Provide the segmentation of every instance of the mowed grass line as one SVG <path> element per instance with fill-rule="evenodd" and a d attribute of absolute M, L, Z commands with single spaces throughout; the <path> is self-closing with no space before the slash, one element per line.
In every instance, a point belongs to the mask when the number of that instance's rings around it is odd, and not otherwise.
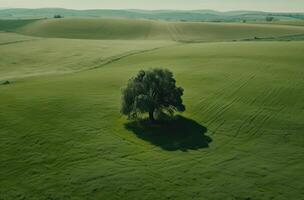
<path fill-rule="evenodd" d="M 244 42 L 238 43 L 189 44 L 165 48 L 128 57 L 98 69 L 74 74 L 28 78 L 10 85 L 0 86 L 0 121 L 1 145 L 0 164 L 0 199 L 98 199 L 106 197 L 108 199 L 136 199 L 140 197 L 148 199 L 299 199 L 303 196 L 302 159 L 304 154 L 303 121 L 304 117 L 303 106 L 304 99 L 303 88 L 303 59 L 304 43 L 300 42 Z M 185 116 L 208 128 L 207 135 L 213 139 L 208 149 L 167 151 L 147 140 L 141 139 L 123 126 L 128 121 L 119 115 L 120 101 L 120 90 L 139 69 L 151 67 L 166 67 L 172 70 L 176 76 L 177 84 L 185 88 L 184 98 L 187 109 Z"/>

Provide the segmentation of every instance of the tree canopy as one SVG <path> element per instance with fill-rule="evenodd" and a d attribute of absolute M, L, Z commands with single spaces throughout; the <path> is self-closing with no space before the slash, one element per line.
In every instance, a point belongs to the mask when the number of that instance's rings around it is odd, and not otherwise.
<path fill-rule="evenodd" d="M 63 16 L 59 14 L 56 14 L 55 13 L 54 18 L 63 18 Z"/>
<path fill-rule="evenodd" d="M 167 112 L 172 115 L 173 115 L 175 111 L 181 112 L 185 111 L 185 107 L 182 100 L 183 92 L 183 88 L 176 86 L 176 81 L 173 76 L 172 72 L 166 69 L 155 68 L 157 69 L 143 70 L 139 71 L 137 75 L 129 80 L 127 86 L 123 89 L 122 94 L 122 104 L 121 113 L 128 116 L 130 119 L 138 118 L 138 115 L 144 113 L 149 113 L 149 117 L 152 122 L 155 118 L 155 115 L 160 113 Z"/>

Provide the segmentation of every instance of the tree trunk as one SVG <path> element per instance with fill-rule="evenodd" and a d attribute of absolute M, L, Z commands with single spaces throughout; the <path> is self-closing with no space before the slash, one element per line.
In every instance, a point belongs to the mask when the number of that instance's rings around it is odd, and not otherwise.
<path fill-rule="evenodd" d="M 149 111 L 149 117 L 150 121 L 155 121 L 154 116 L 154 110 L 155 109 Z"/>

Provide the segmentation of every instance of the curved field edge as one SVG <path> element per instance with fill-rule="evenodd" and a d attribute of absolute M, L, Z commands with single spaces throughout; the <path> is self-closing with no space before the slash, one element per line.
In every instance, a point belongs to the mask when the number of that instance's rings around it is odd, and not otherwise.
<path fill-rule="evenodd" d="M 1 152 L 0 157 L 0 197 L 4 199 L 56 199 L 76 198 L 97 199 L 106 196 L 110 199 L 132 199 L 142 196 L 148 199 L 186 199 L 190 197 L 196 199 L 274 199 L 278 197 L 284 199 L 299 199 L 303 196 L 302 159 L 304 154 L 303 143 L 303 99 L 303 58 L 304 44 L 300 42 L 273 42 L 247 43 L 188 44 L 130 56 L 99 69 L 74 74 L 27 79 L 22 82 L 6 86 L 1 86 L 0 113 Z M 212 138 L 209 148 L 183 151 L 167 151 L 149 141 L 139 138 L 132 132 L 125 129 L 126 119 L 119 115 L 120 91 L 130 77 L 142 68 L 156 67 L 167 67 L 174 72 L 178 84 L 185 88 L 184 98 L 187 109 L 185 116 L 194 120 L 208 129 L 207 135 Z"/>

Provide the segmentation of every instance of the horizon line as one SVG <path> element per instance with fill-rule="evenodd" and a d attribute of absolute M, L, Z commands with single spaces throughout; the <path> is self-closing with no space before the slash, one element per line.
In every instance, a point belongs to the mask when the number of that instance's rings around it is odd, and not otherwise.
<path fill-rule="evenodd" d="M 224 13 L 227 12 L 255 12 L 274 13 L 304 13 L 304 11 L 276 11 L 256 10 L 225 10 L 205 9 L 149 9 L 129 8 L 101 8 L 93 9 L 95 8 L 81 9 L 74 8 L 58 7 L 40 7 L 36 8 L 32 7 L 0 7 L 0 10 L 20 9 L 30 9 L 34 10 L 45 9 L 61 9 L 78 11 L 82 11 L 99 10 L 128 10 L 133 11 L 131 10 L 137 11 L 135 10 L 142 11 L 211 11 Z"/>

